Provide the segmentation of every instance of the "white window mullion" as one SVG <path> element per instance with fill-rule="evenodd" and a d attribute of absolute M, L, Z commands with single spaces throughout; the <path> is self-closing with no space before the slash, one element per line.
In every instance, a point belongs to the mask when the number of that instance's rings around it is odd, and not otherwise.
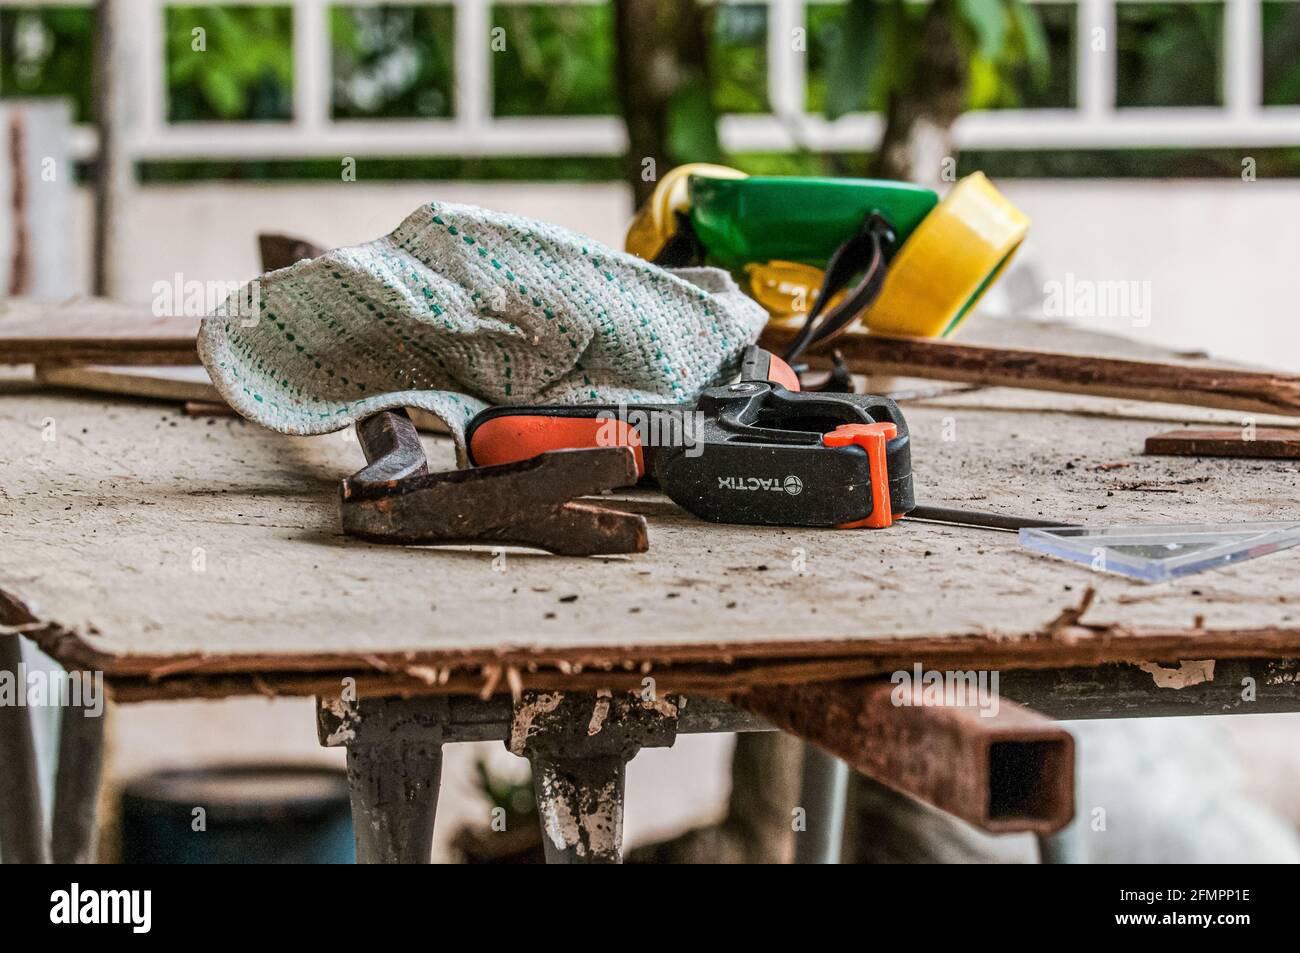
<path fill-rule="evenodd" d="M 315 134 L 329 123 L 332 91 L 332 55 L 328 5 L 328 0 L 293 0 L 293 50 L 294 54 L 293 99 L 293 121 L 304 134 Z"/>
<path fill-rule="evenodd" d="M 1235 122 L 1247 121 L 1258 112 L 1262 102 L 1261 0 L 1226 0 L 1224 31 L 1224 60 L 1223 77 L 1225 106 Z"/>
<path fill-rule="evenodd" d="M 491 8 L 494 3 L 550 2 L 546 0 L 442 0 L 455 8 L 455 118 L 443 120 L 330 121 L 331 77 L 328 11 L 330 2 L 364 4 L 372 0 L 281 0 L 294 8 L 294 122 L 167 124 L 165 0 L 116 0 L 121 23 L 118 59 L 130 93 L 119 114 L 126 127 L 117 140 L 134 161 L 154 159 L 297 157 L 337 155 L 615 155 L 625 147 L 625 133 L 617 117 L 521 117 L 497 119 L 492 116 Z M 1076 59 L 1078 109 L 994 111 L 963 116 L 956 133 L 962 147 L 999 149 L 1270 146 L 1300 146 L 1300 106 L 1261 107 L 1261 26 L 1259 0 L 1224 0 L 1223 107 L 1115 109 L 1117 28 L 1115 0 L 1078 0 Z M 803 147 L 815 150 L 860 149 L 879 138 L 881 116 L 860 114 L 833 123 L 805 112 L 806 52 L 794 46 L 810 0 L 721 0 L 725 2 L 767 2 L 768 95 L 772 116 L 724 116 L 719 131 L 728 150 L 763 151 Z M 87 123 L 74 131 L 73 150 L 78 159 L 94 158 L 95 129 Z M 16 7 L 81 4 L 87 0 L 1 0 Z M 392 3 L 431 4 L 441 0 L 385 0 Z M 274 0 L 223 0 L 241 4 Z M 564 0 L 586 4 L 606 0 Z M 181 6 L 194 0 L 170 0 Z"/>
<path fill-rule="evenodd" d="M 467 154 L 475 154 L 481 147 L 482 140 L 491 120 L 491 71 L 489 42 L 491 25 L 489 0 L 458 0 L 455 6 L 455 45 L 454 58 L 455 106 L 455 124 L 463 138 Z"/>
<path fill-rule="evenodd" d="M 123 15 L 118 32 L 118 42 L 129 44 L 129 53 L 123 57 L 122 66 L 132 78 L 129 86 L 140 90 L 140 96 L 130 96 L 127 106 L 132 133 L 130 139 L 152 139 L 163 134 L 166 124 L 167 107 L 166 64 L 168 55 L 165 30 L 165 1 L 161 0 L 119 0 Z"/>
<path fill-rule="evenodd" d="M 1115 0 L 1079 0 L 1077 48 L 1078 98 L 1079 111 L 1088 123 L 1102 124 L 1115 113 L 1117 25 Z"/>
<path fill-rule="evenodd" d="M 807 39 L 806 33 L 796 34 L 798 30 L 806 30 L 804 0 L 771 0 L 768 6 L 767 58 L 768 62 L 768 96 L 773 113 L 788 123 L 795 123 L 802 119 L 806 105 Z M 803 37 L 803 42 L 796 47 L 797 36 Z"/>

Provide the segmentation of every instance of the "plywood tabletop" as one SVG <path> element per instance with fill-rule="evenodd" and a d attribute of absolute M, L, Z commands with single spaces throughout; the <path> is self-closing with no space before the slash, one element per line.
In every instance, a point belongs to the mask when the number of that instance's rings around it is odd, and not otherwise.
<path fill-rule="evenodd" d="M 359 665 L 433 680 L 494 665 L 562 679 L 595 670 L 626 673 L 705 666 L 738 679 L 836 676 L 920 661 L 969 666 L 1051 666 L 1102 661 L 1300 655 L 1300 548 L 1159 586 L 1139 583 L 1021 550 L 1012 534 L 905 521 L 886 530 L 801 530 L 704 525 L 654 493 L 628 494 L 625 506 L 650 517 L 651 549 L 638 557 L 575 559 L 518 551 L 384 547 L 347 539 L 338 529 L 338 479 L 364 463 L 352 434 L 290 439 L 239 420 L 185 417 L 163 404 L 43 391 L 25 381 L 0 381 L 0 622 L 19 625 L 66 665 L 95 666 L 120 679 L 339 672 Z M 907 404 L 919 501 L 1072 522 L 1199 522 L 1284 519 L 1296 516 L 1300 469 L 1295 461 L 1156 458 L 1142 455 L 1145 437 L 1180 423 L 1234 423 L 1231 413 L 1010 390 L 981 390 Z M 433 466 L 452 466 L 450 444 L 426 440 Z M 1091 586 L 1096 593 L 1081 620 L 1071 615 Z M 1110 341 L 1112 352 L 1151 355 Z"/>

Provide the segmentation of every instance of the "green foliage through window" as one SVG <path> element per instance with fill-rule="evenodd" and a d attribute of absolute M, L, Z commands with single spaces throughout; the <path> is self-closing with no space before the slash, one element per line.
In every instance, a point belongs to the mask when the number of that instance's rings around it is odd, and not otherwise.
<path fill-rule="evenodd" d="M 294 16 L 282 0 L 279 5 L 171 6 L 164 13 L 167 110 L 169 120 L 284 120 L 292 117 Z M 422 0 L 410 5 L 392 0 L 334 0 L 329 17 L 332 58 L 332 115 L 336 118 L 434 118 L 454 115 L 454 11 L 448 0 Z M 611 2 L 582 5 L 493 4 L 490 23 L 501 32 L 488 38 L 496 115 L 618 115 Z M 1211 106 L 1222 103 L 1224 3 L 1125 0 L 1117 4 L 1117 106 Z M 956 0 L 974 52 L 971 108 L 1066 108 L 1074 106 L 1079 34 L 1075 1 L 1055 0 L 1028 5 L 1040 28 L 1047 72 L 1036 66 L 1017 0 Z M 61 96 L 71 98 L 76 121 L 91 121 L 94 12 L 91 3 L 11 6 L 0 0 L 0 96 Z M 686 103 L 698 114 L 768 112 L 767 9 L 759 0 L 711 4 L 712 88 Z M 1171 175 L 1212 176 L 1239 174 L 1235 150 L 1202 150 L 1074 150 L 969 152 L 961 159 L 1005 176 Z M 367 159 L 366 175 L 373 178 L 616 179 L 622 172 L 617 157 L 518 157 Z M 1260 78 L 1265 106 L 1300 106 L 1300 1 L 1263 0 Z M 141 172 L 149 182 L 175 179 L 337 177 L 337 163 L 302 159 L 247 162 L 145 163 Z M 806 21 L 807 107 L 814 112 L 826 111 L 831 62 L 849 3 L 809 2 Z M 861 155 L 799 153 L 729 157 L 751 171 L 819 174 L 860 163 Z M 1261 175 L 1300 176 L 1300 149 L 1256 150 Z M 880 88 L 852 89 L 861 110 L 881 108 Z M 898 5 L 911 25 L 926 5 L 883 0 L 877 6 Z"/>
<path fill-rule="evenodd" d="M 820 113 L 826 110 L 828 85 L 830 81 L 829 67 L 834 51 L 840 42 L 847 8 L 842 4 L 812 3 L 807 6 L 805 15 L 806 43 L 806 73 L 807 77 L 805 99 L 807 111 L 815 113 Z M 878 111 L 884 108 L 884 101 L 878 90 L 868 89 L 862 107 L 871 111 Z"/>
<path fill-rule="evenodd" d="M 717 113 L 764 113 L 770 111 L 767 89 L 768 78 L 767 47 L 768 8 L 761 4 L 724 4 L 715 8 L 711 54 L 713 106 Z"/>
<path fill-rule="evenodd" d="M 1032 3 L 1030 15 L 1036 17 L 1041 28 L 1044 61 L 1039 65 L 1025 47 L 1025 31 L 1017 31 L 1010 39 L 1009 55 L 999 63 L 992 63 L 985 57 L 976 57 L 972 65 L 971 107 L 977 109 L 1072 108 L 1077 104 L 1076 87 L 1076 53 L 1078 10 L 1077 3 Z"/>
<path fill-rule="evenodd" d="M 1022 0 L 963 0 L 957 4 L 958 20 L 965 32 L 971 59 L 969 109 L 1029 108 L 1071 108 L 1075 103 L 1074 83 L 1077 10 L 1076 3 L 1027 3 Z M 807 54 L 806 108 L 811 112 L 825 112 L 833 116 L 855 111 L 883 111 L 888 88 L 910 81 L 911 57 L 928 4 L 895 0 L 860 0 L 848 4 L 812 3 L 806 8 Z M 846 38 L 855 52 L 847 56 L 837 53 Z"/>
<path fill-rule="evenodd" d="M 203 120 L 284 120 L 292 119 L 293 55 L 291 7 L 284 6 L 171 6 L 165 10 L 165 43 L 167 59 L 168 121 L 176 122 Z"/>
<path fill-rule="evenodd" d="M 446 118 L 454 113 L 454 10 L 450 7 L 383 6 L 335 6 L 330 9 L 333 90 L 332 114 L 335 119 L 370 118 Z"/>
<path fill-rule="evenodd" d="M 1170 3 L 1121 2 L 1116 5 L 1117 39 L 1117 69 L 1116 106 L 1123 107 L 1215 106 L 1222 104 L 1223 3 L 1209 2 Z"/>
<path fill-rule="evenodd" d="M 615 54 L 613 44 L 612 9 L 607 5 L 566 5 L 540 6 L 511 4 L 495 6 L 492 12 L 492 31 L 488 41 L 493 85 L 493 112 L 499 116 L 611 115 L 619 111 L 614 85 Z"/>
<path fill-rule="evenodd" d="M 1262 4 L 1262 32 L 1263 36 L 1262 67 L 1263 101 L 1264 105 L 1300 105 L 1300 2 L 1293 0 L 1278 2 L 1267 1 Z"/>
<path fill-rule="evenodd" d="M 47 96 L 65 96 L 71 98 L 73 122 L 89 122 L 93 117 L 91 73 L 94 13 L 90 6 L 0 8 L 0 96 L 42 97 Z"/>

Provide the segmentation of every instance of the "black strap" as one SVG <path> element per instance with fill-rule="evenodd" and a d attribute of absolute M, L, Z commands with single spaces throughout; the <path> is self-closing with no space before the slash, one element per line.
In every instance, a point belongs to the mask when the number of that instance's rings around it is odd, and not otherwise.
<path fill-rule="evenodd" d="M 666 268 L 682 268 L 703 264 L 705 257 L 705 251 L 703 246 L 695 232 L 689 215 L 678 210 L 674 213 L 675 223 L 675 230 L 653 260 L 653 264 Z"/>
<path fill-rule="evenodd" d="M 838 248 L 829 260 L 817 299 L 798 334 L 783 356 L 787 362 L 793 361 L 809 347 L 826 342 L 845 330 L 851 322 L 872 304 L 880 292 L 887 272 L 887 254 L 891 252 L 897 237 L 889 221 L 877 212 L 871 212 L 857 231 Z M 828 302 L 860 272 L 863 276 L 838 305 L 822 314 Z"/>

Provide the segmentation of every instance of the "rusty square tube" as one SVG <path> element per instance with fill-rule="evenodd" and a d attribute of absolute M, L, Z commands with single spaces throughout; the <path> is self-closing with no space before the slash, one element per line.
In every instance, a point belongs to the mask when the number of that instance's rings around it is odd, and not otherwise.
<path fill-rule="evenodd" d="M 992 715 L 975 707 L 916 703 L 896 705 L 894 684 L 882 681 L 841 681 L 814 684 L 756 687 L 733 697 L 731 702 L 842 758 L 853 768 L 887 786 L 939 808 L 991 833 L 1023 832 L 1050 833 L 1065 827 L 1074 814 L 1074 746 L 1072 736 L 1050 719 L 1003 698 Z"/>

